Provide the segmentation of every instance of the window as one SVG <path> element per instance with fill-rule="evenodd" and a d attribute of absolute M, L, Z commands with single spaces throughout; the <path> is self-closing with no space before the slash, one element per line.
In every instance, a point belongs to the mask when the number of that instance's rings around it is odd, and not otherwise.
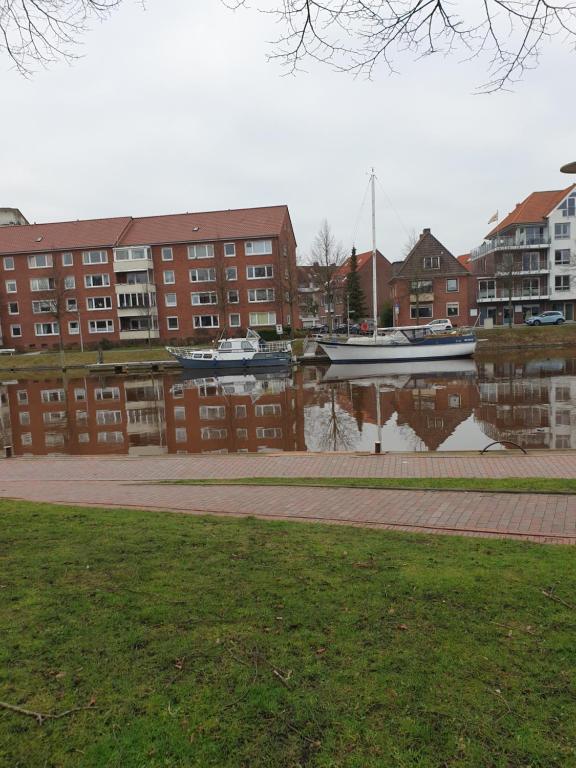
<path fill-rule="evenodd" d="M 81 409 L 77 409 L 75 413 L 76 422 L 82 424 L 83 424 L 87 423 L 88 419 L 88 412 L 85 410 Z"/>
<path fill-rule="evenodd" d="M 187 435 L 186 428 L 182 427 L 179 427 L 175 429 L 175 439 L 177 443 L 183 443 L 187 441 Z"/>
<path fill-rule="evenodd" d="M 114 325 L 113 320 L 109 319 L 104 320 L 90 320 L 88 325 L 89 329 L 89 333 L 114 333 Z"/>
<path fill-rule="evenodd" d="M 161 253 L 162 261 L 172 261 L 173 259 L 173 251 L 172 247 L 163 247 Z"/>
<path fill-rule="evenodd" d="M 28 392 L 25 390 L 18 390 L 17 393 L 17 400 L 19 405 L 24 405 L 28 404 L 29 400 L 28 399 Z"/>
<path fill-rule="evenodd" d="M 250 320 L 250 326 L 268 326 L 276 324 L 276 312 L 251 312 L 249 316 Z"/>
<path fill-rule="evenodd" d="M 239 291 L 237 290 L 231 290 L 227 292 L 227 299 L 229 303 L 239 303 Z"/>
<path fill-rule="evenodd" d="M 52 300 L 41 300 L 37 301 L 32 301 L 32 310 L 34 314 L 47 313 L 51 313 L 55 312 L 56 308 L 56 302 Z"/>
<path fill-rule="evenodd" d="M 174 419 L 177 421 L 184 421 L 186 418 L 186 410 L 184 406 L 175 406 L 173 410 L 174 414 Z"/>
<path fill-rule="evenodd" d="M 109 431 L 107 432 L 98 432 L 98 437 L 97 439 L 99 443 L 122 443 L 124 440 L 124 434 L 120 431 Z"/>
<path fill-rule="evenodd" d="M 90 297 L 86 299 L 86 303 L 87 309 L 91 311 L 98 310 L 112 309 L 112 298 L 109 296 L 102 296 L 100 297 Z"/>
<path fill-rule="evenodd" d="M 557 426 L 570 426 L 570 410 L 557 410 L 555 417 L 555 422 Z"/>
<path fill-rule="evenodd" d="M 555 291 L 568 291 L 570 288 L 570 275 L 556 275 L 555 278 Z"/>
<path fill-rule="evenodd" d="M 410 315 L 411 319 L 425 318 L 430 319 L 433 317 L 433 309 L 432 304 L 421 304 L 418 306 L 414 304 L 411 304 L 410 309 Z"/>
<path fill-rule="evenodd" d="M 85 265 L 107 263 L 108 261 L 108 255 L 106 251 L 89 251 L 82 254 L 83 264 Z"/>
<path fill-rule="evenodd" d="M 193 317 L 193 327 L 197 329 L 200 328 L 219 328 L 219 315 L 200 315 Z"/>
<path fill-rule="evenodd" d="M 478 299 L 495 298 L 496 294 L 495 280 L 480 280 L 478 284 Z"/>
<path fill-rule="evenodd" d="M 102 388 L 95 388 L 95 398 L 97 401 L 108 400 L 116 400 L 120 399 L 120 391 L 119 387 L 106 387 Z"/>
<path fill-rule="evenodd" d="M 220 420 L 225 419 L 226 414 L 226 410 L 225 406 L 200 406 L 199 411 L 199 415 L 200 419 L 205 420 Z"/>
<path fill-rule="evenodd" d="M 248 257 L 248 255 L 266 255 L 272 253 L 272 240 L 259 240 L 257 241 L 249 241 L 245 242 L 245 253 Z"/>
<path fill-rule="evenodd" d="M 188 245 L 188 259 L 195 259 L 214 258 L 214 244 L 197 244 L 195 245 Z"/>
<path fill-rule="evenodd" d="M 134 261 L 145 260 L 150 258 L 149 248 L 145 247 L 134 247 L 130 248 L 126 248 L 116 249 L 114 253 L 114 258 L 116 262 L 121 261 Z"/>
<path fill-rule="evenodd" d="M 570 259 L 571 253 L 570 249 L 564 249 L 560 250 L 555 250 L 555 264 L 566 265 L 570 264 Z"/>
<path fill-rule="evenodd" d="M 64 435 L 60 433 L 46 432 L 44 436 L 45 446 L 50 447 L 59 446 L 64 444 Z"/>
<path fill-rule="evenodd" d="M 3 265 L 5 270 L 10 271 L 15 269 L 14 258 L 10 256 L 5 256 L 3 260 Z"/>
<path fill-rule="evenodd" d="M 459 290 L 459 282 L 457 278 L 451 278 L 446 280 L 446 291 L 449 292 L 458 292 Z"/>
<path fill-rule="evenodd" d="M 19 421 L 20 425 L 29 425 L 30 423 L 30 413 L 26 411 L 23 411 L 19 413 Z"/>
<path fill-rule="evenodd" d="M 216 272 L 214 268 L 202 268 L 200 269 L 193 269 L 189 270 L 189 278 L 191 282 L 216 282 Z"/>
<path fill-rule="evenodd" d="M 66 290 L 75 289 L 76 285 L 75 278 L 74 276 L 66 276 L 64 279 L 64 287 Z"/>
<path fill-rule="evenodd" d="M 240 327 L 241 323 L 241 321 L 240 314 L 237 313 L 233 313 L 229 315 L 229 323 L 230 327 Z"/>
<path fill-rule="evenodd" d="M 65 394 L 63 389 L 51 389 L 47 390 L 41 390 L 41 401 L 46 404 L 48 403 L 61 402 L 65 402 Z"/>
<path fill-rule="evenodd" d="M 570 239 L 570 223 L 556 223 L 554 226 L 554 233 L 555 239 Z"/>
<path fill-rule="evenodd" d="M 439 256 L 428 256 L 423 258 L 423 269 L 440 269 L 440 261 Z"/>
<path fill-rule="evenodd" d="M 55 288 L 55 278 L 38 278 L 36 279 L 30 279 L 30 290 L 34 292 L 52 290 Z"/>
<path fill-rule="evenodd" d="M 236 437 L 239 439 L 248 439 L 248 430 L 245 428 L 237 428 L 236 431 Z"/>
<path fill-rule="evenodd" d="M 564 217 L 572 216 L 576 216 L 576 195 L 573 191 L 569 197 L 565 200 L 558 206 L 558 210 L 561 210 Z"/>
<path fill-rule="evenodd" d="M 225 275 L 226 281 L 236 281 L 237 279 L 237 268 L 235 267 L 227 267 L 225 271 Z"/>
<path fill-rule="evenodd" d="M 457 317 L 459 314 L 459 303 L 446 303 L 446 313 L 448 318 Z"/>
<path fill-rule="evenodd" d="M 192 305 L 214 304 L 212 305 L 218 304 L 218 298 L 216 292 L 199 292 L 197 293 L 191 293 L 191 301 Z"/>
<path fill-rule="evenodd" d="M 122 423 L 122 414 L 120 410 L 96 410 L 96 423 L 99 425 L 104 425 L 117 424 Z"/>
<path fill-rule="evenodd" d="M 175 284 L 175 274 L 174 270 L 164 270 L 163 275 L 163 280 L 164 284 Z"/>
<path fill-rule="evenodd" d="M 19 306 L 18 302 L 9 302 L 8 305 L 8 310 L 9 314 L 14 315 L 20 314 L 19 313 Z"/>
<path fill-rule="evenodd" d="M 67 298 L 66 301 L 66 311 L 73 312 L 74 312 L 78 311 L 78 307 L 76 298 Z"/>
<path fill-rule="evenodd" d="M 174 316 L 167 318 L 167 326 L 168 330 L 178 330 L 179 328 L 179 324 L 178 317 Z"/>
<path fill-rule="evenodd" d="M 32 435 L 29 431 L 28 433 L 22 433 L 21 436 L 21 441 L 22 445 L 31 445 L 32 443 Z"/>
<path fill-rule="evenodd" d="M 28 264 L 29 268 L 49 268 L 53 266 L 53 260 L 52 255 L 48 254 L 37 254 L 28 256 Z"/>
<path fill-rule="evenodd" d="M 16 293 L 17 291 L 17 282 L 14 280 L 9 280 L 5 281 L 6 292 L 9 293 Z"/>
<path fill-rule="evenodd" d="M 66 419 L 66 411 L 50 411 L 43 414 L 43 424 L 53 424 Z"/>
<path fill-rule="evenodd" d="M 253 266 L 251 265 L 246 267 L 246 274 L 248 279 L 262 279 L 269 278 L 273 277 L 273 265 L 257 266 Z"/>
<path fill-rule="evenodd" d="M 282 414 L 282 409 L 281 405 L 277 403 L 271 404 L 257 404 L 255 408 L 255 416 L 260 417 L 274 416 L 278 416 Z"/>
<path fill-rule="evenodd" d="M 69 252 L 68 252 L 61 254 L 61 262 L 63 267 L 69 267 L 73 266 L 73 254 Z"/>
<path fill-rule="evenodd" d="M 11 336 L 15 338 L 17 337 L 21 337 L 22 336 L 22 332 L 21 325 L 17 324 L 14 324 L 10 326 L 11 332 Z"/>
<path fill-rule="evenodd" d="M 78 335 L 80 331 L 79 326 L 79 321 L 75 320 L 73 321 L 69 321 L 68 324 L 68 331 L 70 335 Z"/>
<path fill-rule="evenodd" d="M 110 287 L 110 274 L 91 274 L 89 275 L 85 275 L 84 280 L 85 288 Z"/>
<path fill-rule="evenodd" d="M 247 409 L 246 405 L 236 405 L 235 408 L 235 418 L 247 418 Z"/>
<path fill-rule="evenodd" d="M 282 429 L 276 427 L 272 428 L 258 427 L 256 429 L 256 436 L 258 439 L 273 438 L 282 438 Z"/>
<path fill-rule="evenodd" d="M 168 307 L 173 307 L 177 306 L 177 297 L 176 293 L 166 293 L 164 297 L 165 299 L 165 306 Z"/>
<path fill-rule="evenodd" d="M 225 428 L 201 427 L 201 439 L 204 440 L 219 439 L 223 439 L 227 438 L 227 429 Z"/>
<path fill-rule="evenodd" d="M 224 246 L 224 253 L 225 257 L 232 257 L 236 256 L 235 243 L 225 243 Z"/>
<path fill-rule="evenodd" d="M 35 336 L 53 336 L 59 334 L 59 324 L 56 322 L 52 322 L 48 323 L 35 323 Z"/>
<path fill-rule="evenodd" d="M 274 301 L 275 297 L 275 292 L 273 288 L 266 288 L 264 289 L 252 289 L 248 290 L 248 301 L 251 303 L 263 302 L 267 302 Z"/>
<path fill-rule="evenodd" d="M 86 390 L 83 388 L 75 388 L 74 391 L 74 396 L 76 401 L 85 401 L 86 399 Z"/>

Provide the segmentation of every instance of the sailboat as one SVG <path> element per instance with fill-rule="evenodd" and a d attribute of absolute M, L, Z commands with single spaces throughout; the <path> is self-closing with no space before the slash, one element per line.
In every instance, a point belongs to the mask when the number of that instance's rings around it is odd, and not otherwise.
<path fill-rule="evenodd" d="M 427 325 L 394 327 L 385 333 L 379 333 L 378 324 L 377 273 L 375 207 L 375 174 L 373 168 L 370 179 L 371 187 L 372 217 L 372 282 L 373 304 L 373 335 L 369 337 L 351 337 L 345 340 L 330 338 L 317 338 L 317 342 L 333 364 L 384 363 L 409 363 L 415 361 L 427 361 L 469 357 L 474 354 L 476 347 L 476 335 L 468 330 L 454 329 L 447 331 L 437 331 Z"/>

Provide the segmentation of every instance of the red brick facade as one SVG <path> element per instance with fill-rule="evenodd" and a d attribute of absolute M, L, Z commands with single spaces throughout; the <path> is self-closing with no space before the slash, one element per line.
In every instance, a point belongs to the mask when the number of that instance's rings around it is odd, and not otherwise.
<path fill-rule="evenodd" d="M 58 347 L 61 339 L 65 347 L 94 346 L 105 339 L 117 343 L 140 340 L 181 341 L 208 341 L 227 327 L 235 334 L 250 326 L 257 330 L 278 325 L 299 327 L 296 267 L 296 244 L 287 206 L 277 207 L 137 219 L 127 218 L 4 227 L 0 227 L 0 318 L 4 346 L 22 350 Z"/>

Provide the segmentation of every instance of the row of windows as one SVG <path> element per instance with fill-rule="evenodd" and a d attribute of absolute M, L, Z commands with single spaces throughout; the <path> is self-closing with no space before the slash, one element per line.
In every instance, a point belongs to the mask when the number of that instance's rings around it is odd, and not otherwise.
<path fill-rule="evenodd" d="M 34 323 L 34 335 L 38 337 L 51 336 L 60 336 L 60 326 L 58 322 Z M 90 320 L 88 323 L 88 332 L 91 334 L 108 333 L 114 333 L 114 320 Z M 79 321 L 76 320 L 68 322 L 68 333 L 71 335 L 78 335 L 80 331 Z M 10 325 L 11 337 L 18 338 L 22 337 L 22 327 L 19 323 Z"/>
<path fill-rule="evenodd" d="M 411 304 L 410 309 L 410 315 L 411 319 L 416 319 L 420 318 L 433 319 L 433 304 L 423 304 L 417 305 Z M 459 303 L 456 302 L 446 303 L 446 317 L 451 318 L 457 318 L 459 315 Z"/>
<path fill-rule="evenodd" d="M 433 293 L 433 280 L 413 280 L 411 283 L 411 293 Z M 459 292 L 459 278 L 448 278 L 446 281 L 446 292 Z"/>
<path fill-rule="evenodd" d="M 97 432 L 97 443 L 124 443 L 124 434 L 120 431 Z M 52 433 L 48 432 L 44 434 L 44 444 L 49 447 L 63 445 L 65 441 L 65 436 L 61 433 Z M 33 441 L 32 433 L 28 432 L 21 434 L 20 439 L 23 446 L 31 446 Z M 89 433 L 78 433 L 78 443 L 86 443 L 90 441 L 90 437 Z"/>
<path fill-rule="evenodd" d="M 274 278 L 274 269 L 272 265 L 252 266 L 246 266 L 246 278 L 252 280 Z M 189 270 L 189 282 L 216 282 L 217 277 L 215 268 L 199 268 Z M 30 291 L 35 292 L 56 290 L 58 283 L 57 279 L 53 277 L 30 279 Z M 85 275 L 84 282 L 86 288 L 110 287 L 110 275 L 106 274 Z M 236 267 L 229 267 L 224 270 L 225 281 L 234 281 L 238 279 L 238 272 Z M 64 290 L 72 290 L 76 288 L 76 281 L 74 276 L 65 276 L 62 286 Z M 164 284 L 175 284 L 176 276 L 174 270 L 165 270 L 163 274 Z M 5 280 L 6 293 L 18 293 L 17 280 Z"/>
<path fill-rule="evenodd" d="M 251 289 L 247 291 L 249 303 L 263 303 L 275 301 L 275 289 Z M 191 303 L 193 306 L 204 305 L 216 305 L 220 302 L 217 292 L 194 292 L 190 294 L 191 298 Z M 237 290 L 229 290 L 226 294 L 226 299 L 228 303 L 233 304 L 240 302 L 240 292 Z M 166 293 L 164 297 L 165 306 L 169 307 L 173 307 L 177 306 L 177 293 Z M 288 302 L 289 296 L 286 299 Z"/>
<path fill-rule="evenodd" d="M 514 285 L 512 291 L 514 295 L 537 295 L 548 292 L 545 286 L 541 287 L 539 278 L 525 278 L 519 285 Z M 492 279 L 478 281 L 478 298 L 497 298 L 496 280 Z M 554 278 L 554 290 L 559 291 L 569 291 L 571 286 L 571 275 L 556 275 Z M 507 286 L 500 286 L 500 296 L 505 297 L 508 290 Z"/>
<path fill-rule="evenodd" d="M 150 248 L 146 247 L 138 247 L 136 248 L 119 248 L 114 251 L 114 258 L 115 262 L 145 260 L 151 258 Z M 268 240 L 244 241 L 244 252 L 247 256 L 272 254 L 272 241 Z M 195 244 L 187 246 L 188 259 L 214 258 L 214 244 Z M 28 268 L 52 268 L 54 264 L 54 258 L 52 254 L 36 254 L 27 256 Z M 108 263 L 108 252 L 104 250 L 82 252 L 82 264 L 88 265 Z M 61 266 L 71 268 L 74 264 L 74 254 L 70 252 L 61 253 Z M 224 256 L 229 257 L 236 257 L 236 243 L 224 243 Z M 5 256 L 3 260 L 4 270 L 10 271 L 15 269 L 15 261 L 13 256 Z M 161 253 L 163 261 L 173 261 L 173 247 L 163 247 Z"/>
<path fill-rule="evenodd" d="M 228 432 L 227 428 L 202 427 L 200 431 L 201 440 L 211 440 L 224 439 L 228 437 Z M 256 427 L 256 439 L 279 439 L 283 437 L 282 429 L 278 427 Z M 177 443 L 184 443 L 188 440 L 186 427 L 177 427 L 175 430 L 175 439 Z M 238 428 L 236 431 L 236 437 L 240 439 L 248 439 L 248 430 L 245 428 Z"/>
<path fill-rule="evenodd" d="M 120 400 L 120 391 L 119 387 L 99 387 L 94 389 L 94 396 L 96 401 L 115 400 Z M 59 388 L 57 389 L 49 389 L 41 390 L 41 399 L 42 403 L 47 403 L 64 402 L 66 398 L 64 389 Z M 86 388 L 74 388 L 74 397 L 76 401 L 82 402 L 87 400 Z M 27 405 L 29 401 L 27 390 L 17 390 L 17 400 L 19 405 Z"/>

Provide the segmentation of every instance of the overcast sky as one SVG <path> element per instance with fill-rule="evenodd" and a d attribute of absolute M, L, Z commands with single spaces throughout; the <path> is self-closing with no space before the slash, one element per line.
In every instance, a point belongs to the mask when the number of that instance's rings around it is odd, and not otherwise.
<path fill-rule="evenodd" d="M 19 207 L 31 222 L 206 210 L 288 203 L 303 260 L 324 217 L 345 247 L 370 248 L 369 207 L 358 217 L 372 165 L 380 178 L 377 193 L 378 247 L 392 260 L 400 259 L 408 231 L 428 227 L 456 255 L 480 243 L 496 208 L 503 215 L 532 190 L 566 187 L 571 179 L 557 171 L 562 163 L 576 159 L 576 100 L 573 96 L 574 55 L 559 43 L 546 49 L 539 69 L 529 73 L 513 92 L 474 97 L 472 89 L 486 80 L 482 63 L 439 58 L 417 63 L 402 61 L 402 75 L 391 77 L 381 68 L 370 83 L 316 65 L 297 77 L 284 77 L 278 65 L 265 59 L 278 32 L 272 19 L 252 11 L 229 12 L 218 0 L 147 0 L 145 11 L 136 0 L 125 0 L 122 9 L 84 38 L 83 59 L 70 66 L 63 62 L 26 80 L 11 70 L 7 59 L 0 60 L 2 99 L 0 206 Z"/>

